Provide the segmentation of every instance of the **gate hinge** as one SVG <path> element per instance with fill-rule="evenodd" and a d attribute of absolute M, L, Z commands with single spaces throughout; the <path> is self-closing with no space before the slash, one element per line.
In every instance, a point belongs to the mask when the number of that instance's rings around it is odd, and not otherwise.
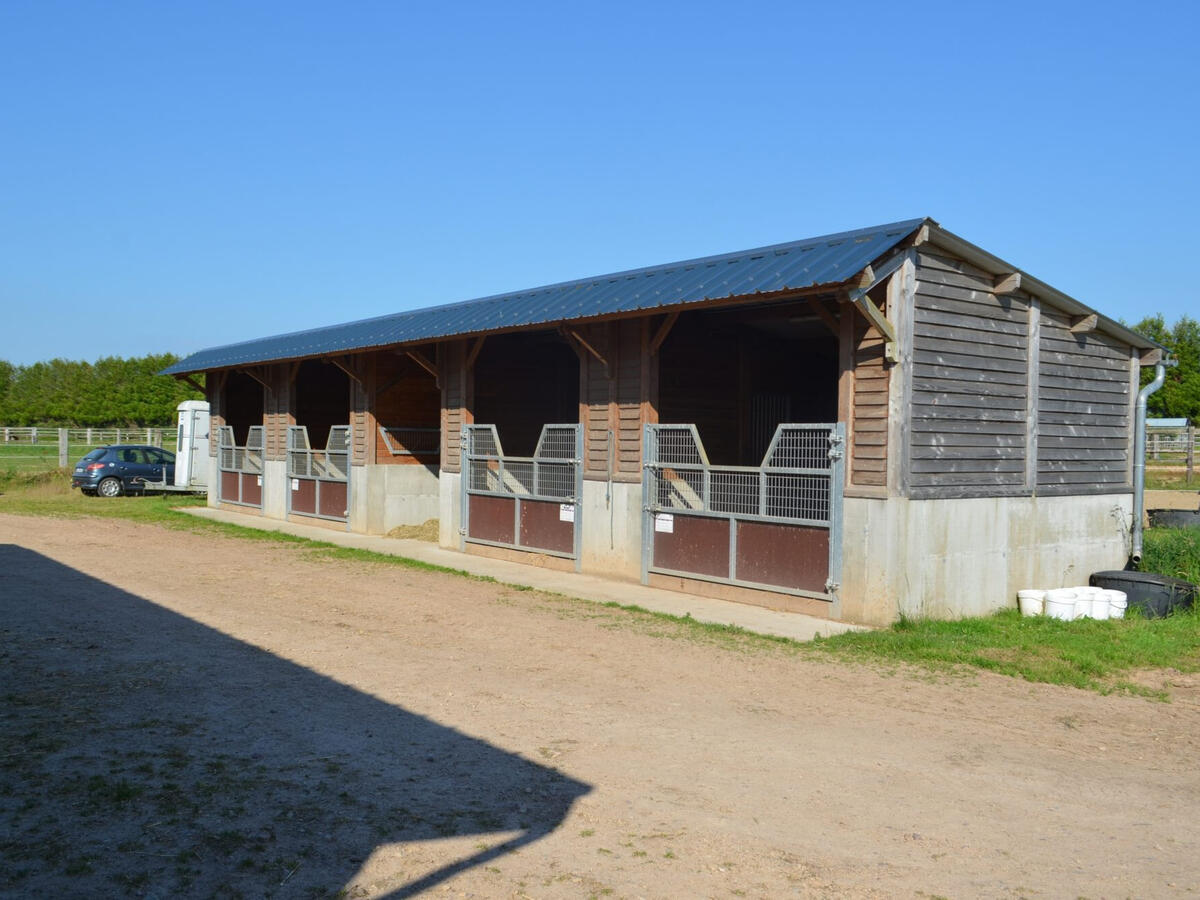
<path fill-rule="evenodd" d="M 840 583 L 835 581 L 831 578 L 826 580 L 825 585 L 825 591 L 829 594 L 835 594 L 840 588 Z"/>
<path fill-rule="evenodd" d="M 460 450 L 464 452 L 468 450 L 469 441 L 467 433 L 460 433 Z"/>
<path fill-rule="evenodd" d="M 829 437 L 829 449 L 827 455 L 828 459 L 833 460 L 841 460 L 844 456 L 844 436 L 837 434 L 831 434 Z"/>
<path fill-rule="evenodd" d="M 465 527 L 461 527 L 458 529 L 458 533 L 463 536 L 467 535 L 467 530 Z"/>

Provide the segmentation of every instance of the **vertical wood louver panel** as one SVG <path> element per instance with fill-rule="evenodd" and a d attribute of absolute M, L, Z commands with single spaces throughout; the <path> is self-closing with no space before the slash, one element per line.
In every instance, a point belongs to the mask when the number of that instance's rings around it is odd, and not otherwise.
<path fill-rule="evenodd" d="M 1041 319 L 1038 419 L 1037 486 L 1040 493 L 1069 494 L 1129 486 L 1129 437 L 1132 426 L 1132 402 L 1129 347 L 1094 331 L 1072 333 L 1072 319 L 1064 313 L 1043 308 Z"/>
<path fill-rule="evenodd" d="M 999 295 L 993 292 L 994 278 L 962 261 L 924 251 L 919 254 L 914 308 L 908 483 L 913 496 L 983 496 L 1026 491 L 1027 415 L 1030 300 L 1025 294 Z"/>

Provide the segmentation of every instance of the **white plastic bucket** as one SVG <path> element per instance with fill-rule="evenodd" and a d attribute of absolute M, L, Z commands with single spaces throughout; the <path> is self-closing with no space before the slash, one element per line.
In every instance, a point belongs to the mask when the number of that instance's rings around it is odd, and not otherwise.
<path fill-rule="evenodd" d="M 1044 599 L 1046 592 L 1042 590 L 1029 589 L 1018 591 L 1018 605 L 1022 616 L 1038 616 L 1043 614 Z"/>
<path fill-rule="evenodd" d="M 1110 599 L 1107 591 L 1101 590 L 1093 596 L 1091 606 L 1091 617 L 1098 620 L 1107 620 L 1110 616 Z"/>
<path fill-rule="evenodd" d="M 1088 586 L 1078 586 L 1074 588 L 1076 595 L 1076 604 L 1074 614 L 1074 619 L 1093 618 L 1095 602 L 1102 589 Z"/>
<path fill-rule="evenodd" d="M 1076 601 L 1076 592 L 1072 589 L 1057 589 L 1046 592 L 1044 599 L 1044 611 L 1047 616 L 1069 622 L 1074 616 Z"/>
<path fill-rule="evenodd" d="M 1117 590 L 1111 589 L 1103 592 L 1109 603 L 1109 617 L 1115 619 L 1124 619 L 1127 607 L 1127 596 L 1125 592 Z"/>

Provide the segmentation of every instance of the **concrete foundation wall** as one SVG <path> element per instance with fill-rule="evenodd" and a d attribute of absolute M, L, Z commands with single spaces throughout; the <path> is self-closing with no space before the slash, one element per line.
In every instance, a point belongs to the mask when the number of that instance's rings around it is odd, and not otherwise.
<path fill-rule="evenodd" d="M 419 525 L 431 519 L 439 518 L 439 480 L 437 472 L 421 465 L 369 465 L 351 467 L 351 530 L 362 533 L 383 534 L 400 525 Z"/>
<path fill-rule="evenodd" d="M 208 470 L 208 480 L 207 505 L 214 508 L 219 507 L 220 503 L 218 492 L 219 488 L 219 478 L 220 474 L 218 466 L 218 458 L 215 454 L 209 456 L 207 464 Z"/>
<path fill-rule="evenodd" d="M 584 480 L 580 514 L 583 522 L 581 571 L 631 579 L 640 579 L 641 571 L 642 507 L 642 484 Z"/>
<path fill-rule="evenodd" d="M 461 474 L 441 471 L 439 481 L 439 544 L 445 548 L 460 549 L 461 537 L 459 531 L 461 524 Z"/>
<path fill-rule="evenodd" d="M 896 621 L 901 614 L 917 617 L 950 618 L 983 614 L 1014 605 L 1017 589 L 1053 588 L 1087 583 L 1088 575 L 1097 570 L 1122 568 L 1127 560 L 1133 496 L 1123 493 L 1091 496 L 927 500 L 846 498 L 845 503 L 844 562 L 840 594 L 843 620 L 881 625 Z"/>
<path fill-rule="evenodd" d="M 262 515 L 268 518 L 285 520 L 287 513 L 288 493 L 290 489 L 290 483 L 287 477 L 287 462 L 283 460 L 264 460 L 263 467 L 263 502 Z"/>

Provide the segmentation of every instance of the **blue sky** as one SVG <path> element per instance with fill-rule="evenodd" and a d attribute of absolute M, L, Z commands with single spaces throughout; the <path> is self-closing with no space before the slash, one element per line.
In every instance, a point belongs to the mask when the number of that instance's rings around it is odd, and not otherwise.
<path fill-rule="evenodd" d="M 574 278 L 926 215 L 1113 318 L 1200 316 L 1192 270 L 1199 245 L 1200 61 L 1193 42 L 1200 11 L 1197 3 L 797 3 L 409 4 L 397 2 L 98 3 L 8 0 L 0 8 L 0 354 L 13 363 L 178 352 Z"/>

